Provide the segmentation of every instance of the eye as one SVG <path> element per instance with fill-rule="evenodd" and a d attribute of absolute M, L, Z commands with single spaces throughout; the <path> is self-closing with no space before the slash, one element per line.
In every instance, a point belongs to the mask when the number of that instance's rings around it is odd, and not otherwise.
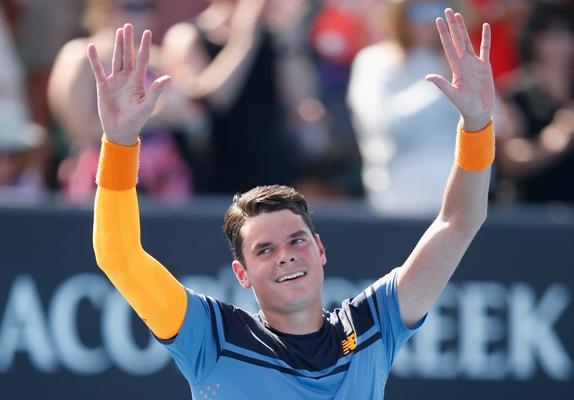
<path fill-rule="evenodd" d="M 296 238 L 291 241 L 291 244 L 295 245 L 303 243 L 306 240 L 303 238 Z"/>
<path fill-rule="evenodd" d="M 271 252 L 272 248 L 270 247 L 266 247 L 261 249 L 257 252 L 257 256 L 269 254 Z"/>

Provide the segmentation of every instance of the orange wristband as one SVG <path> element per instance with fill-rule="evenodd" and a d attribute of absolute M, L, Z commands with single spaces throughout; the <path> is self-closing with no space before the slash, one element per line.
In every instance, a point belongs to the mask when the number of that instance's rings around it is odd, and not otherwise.
<path fill-rule="evenodd" d="M 471 171 L 479 171 L 488 167 L 493 163 L 495 152 L 495 138 L 494 134 L 493 119 L 485 127 L 478 131 L 469 132 L 464 130 L 460 122 L 457 128 L 456 152 L 455 157 L 457 165 L 466 170 Z"/>
<path fill-rule="evenodd" d="M 119 191 L 128 190 L 136 186 L 137 182 L 138 160 L 139 162 L 140 139 L 134 146 L 124 146 L 110 142 L 104 136 L 102 143 L 96 179 L 96 183 L 100 186 L 112 190 Z"/>

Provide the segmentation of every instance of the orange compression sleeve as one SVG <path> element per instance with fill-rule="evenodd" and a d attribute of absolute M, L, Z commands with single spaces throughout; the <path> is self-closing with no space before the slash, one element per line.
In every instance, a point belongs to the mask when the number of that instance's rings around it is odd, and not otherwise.
<path fill-rule="evenodd" d="M 156 336 L 162 339 L 172 338 L 178 333 L 185 315 L 187 304 L 185 289 L 169 271 L 142 248 L 140 237 L 139 212 L 135 186 L 137 174 L 137 163 L 139 151 L 139 144 L 132 146 L 120 146 L 103 139 L 97 178 L 98 186 L 95 200 L 93 234 L 93 243 L 97 263 L 117 289 Z"/>

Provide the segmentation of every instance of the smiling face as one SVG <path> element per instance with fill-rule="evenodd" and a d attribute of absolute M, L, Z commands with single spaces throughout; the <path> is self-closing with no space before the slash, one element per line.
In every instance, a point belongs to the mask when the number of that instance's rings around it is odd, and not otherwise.
<path fill-rule="evenodd" d="M 253 288 L 260 307 L 263 311 L 269 310 L 275 313 L 291 313 L 309 309 L 321 310 L 321 288 L 324 276 L 323 267 L 326 262 L 325 250 L 318 235 L 313 235 L 302 217 L 287 209 L 278 211 L 266 212 L 247 218 L 240 231 L 242 239 L 243 261 L 233 260 L 233 269 L 241 285 L 246 288 Z"/>

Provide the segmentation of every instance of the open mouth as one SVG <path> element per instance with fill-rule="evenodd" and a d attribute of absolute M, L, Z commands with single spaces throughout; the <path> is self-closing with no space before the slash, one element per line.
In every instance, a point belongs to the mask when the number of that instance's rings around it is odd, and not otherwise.
<path fill-rule="evenodd" d="M 306 276 L 306 272 L 299 271 L 301 272 L 296 272 L 288 274 L 283 275 L 276 279 L 277 284 L 278 283 L 283 283 L 297 280 L 301 279 Z"/>

